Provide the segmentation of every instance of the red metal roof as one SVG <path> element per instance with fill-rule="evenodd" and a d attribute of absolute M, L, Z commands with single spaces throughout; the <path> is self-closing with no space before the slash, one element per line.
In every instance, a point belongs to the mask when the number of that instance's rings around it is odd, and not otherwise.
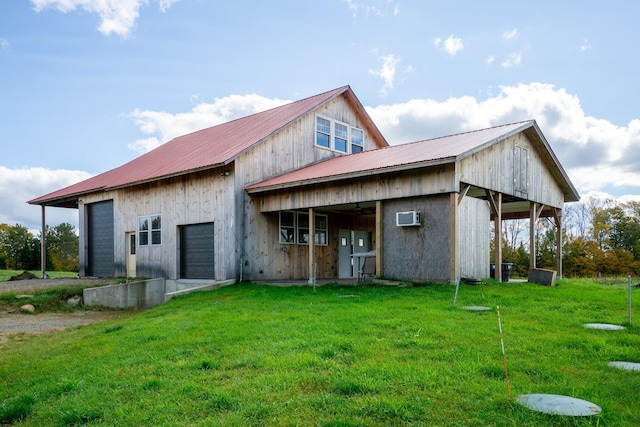
<path fill-rule="evenodd" d="M 85 193 L 122 187 L 210 168 L 227 164 L 244 151 L 332 98 L 347 92 L 355 98 L 348 85 L 298 101 L 192 133 L 178 137 L 143 155 L 121 166 L 70 186 L 29 201 L 30 204 L 54 205 L 59 201 Z"/>
<path fill-rule="evenodd" d="M 527 121 L 502 126 L 410 143 L 392 146 L 329 159 L 292 172 L 288 173 L 253 184 L 246 187 L 249 192 L 255 192 L 344 178 L 348 176 L 357 176 L 382 172 L 392 169 L 396 170 L 415 166 L 419 164 L 438 164 L 455 161 L 484 147 L 534 125 L 535 121 Z"/>

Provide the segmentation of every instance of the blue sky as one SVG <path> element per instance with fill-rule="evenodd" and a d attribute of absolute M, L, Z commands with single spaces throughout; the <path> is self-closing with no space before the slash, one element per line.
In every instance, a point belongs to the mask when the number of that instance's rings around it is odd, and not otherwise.
<path fill-rule="evenodd" d="M 637 45 L 640 35 L 637 19 L 640 6 L 630 1 L 600 2 L 510 1 L 301 0 L 297 1 L 131 0 L 13 0 L 0 2 L 0 105 L 2 153 L 0 160 L 0 223 L 19 223 L 33 229 L 39 228 L 41 210 L 25 201 L 118 166 L 177 135 L 349 84 L 392 145 L 396 144 L 534 118 L 581 194 L 640 200 L 640 122 Z M 77 222 L 77 210 L 47 209 L 47 223 Z"/>

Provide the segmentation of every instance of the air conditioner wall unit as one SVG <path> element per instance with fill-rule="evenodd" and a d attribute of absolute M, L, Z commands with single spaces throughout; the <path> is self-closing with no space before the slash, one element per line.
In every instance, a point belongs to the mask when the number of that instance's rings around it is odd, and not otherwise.
<path fill-rule="evenodd" d="M 405 211 L 403 212 L 396 212 L 396 226 L 402 227 L 411 226 L 421 226 L 420 217 L 420 212 L 416 211 Z"/>

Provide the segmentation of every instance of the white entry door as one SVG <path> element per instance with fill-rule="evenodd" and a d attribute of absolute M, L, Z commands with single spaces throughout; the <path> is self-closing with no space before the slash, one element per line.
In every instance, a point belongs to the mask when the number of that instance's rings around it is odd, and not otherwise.
<path fill-rule="evenodd" d="M 362 260 L 352 256 L 352 254 L 369 252 L 371 249 L 372 233 L 367 231 L 340 229 L 339 232 L 339 278 L 354 278 L 358 277 L 358 269 Z"/>
<path fill-rule="evenodd" d="M 127 232 L 126 235 L 126 263 L 127 277 L 136 277 L 136 232 Z"/>

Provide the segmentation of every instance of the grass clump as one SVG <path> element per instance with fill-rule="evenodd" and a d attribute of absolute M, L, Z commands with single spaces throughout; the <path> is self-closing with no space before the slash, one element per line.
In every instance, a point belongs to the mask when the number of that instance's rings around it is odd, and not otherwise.
<path fill-rule="evenodd" d="M 640 361 L 640 328 L 631 324 L 623 331 L 598 331 L 581 327 L 586 322 L 624 323 L 626 319 L 626 288 L 585 281 L 563 280 L 558 288 L 530 284 L 492 282 L 459 288 L 457 306 L 453 306 L 454 286 L 433 284 L 416 287 L 366 286 L 291 287 L 285 288 L 245 284 L 174 298 L 167 304 L 99 325 L 36 337 L 4 349 L 0 357 L 0 401 L 3 409 L 17 407 L 14 391 L 20 389 L 24 396 L 38 396 L 37 402 L 26 399 L 18 415 L 5 416 L 3 423 L 18 423 L 22 426 L 59 425 L 207 425 L 270 426 L 295 425 L 346 426 L 440 425 L 553 426 L 640 426 L 640 410 L 634 390 L 640 389 L 640 375 L 608 367 L 608 360 Z M 604 408 L 601 415 L 590 417 L 562 417 L 535 413 L 507 399 L 496 311 L 471 312 L 458 308 L 464 305 L 500 306 L 512 396 L 529 393 L 565 394 L 591 401 Z"/>
<path fill-rule="evenodd" d="M 6 398 L 0 405 L 0 423 L 5 424 L 12 424 L 24 419 L 32 412 L 32 408 L 36 400 L 32 395 L 21 395 L 19 396 Z"/>

